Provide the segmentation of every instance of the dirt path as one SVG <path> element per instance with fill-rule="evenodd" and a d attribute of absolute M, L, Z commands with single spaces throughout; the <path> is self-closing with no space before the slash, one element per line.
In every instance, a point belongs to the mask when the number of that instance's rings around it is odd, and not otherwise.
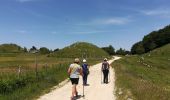
<path fill-rule="evenodd" d="M 95 65 L 90 68 L 90 75 L 88 77 L 88 82 L 89 86 L 85 86 L 84 89 L 85 98 L 81 97 L 77 100 L 115 100 L 116 98 L 114 94 L 115 82 L 115 76 L 114 69 L 111 68 L 110 73 L 110 82 L 107 84 L 101 84 L 101 63 Z M 70 100 L 71 92 L 71 83 L 69 82 L 62 87 L 54 90 L 49 93 L 42 96 L 37 100 Z M 79 95 L 82 95 L 83 93 L 82 79 L 80 76 L 79 86 L 78 84 L 78 89 Z M 119 59 L 119 57 L 114 57 L 114 59 L 110 60 L 109 59 L 109 63 L 111 63 L 115 60 Z"/>

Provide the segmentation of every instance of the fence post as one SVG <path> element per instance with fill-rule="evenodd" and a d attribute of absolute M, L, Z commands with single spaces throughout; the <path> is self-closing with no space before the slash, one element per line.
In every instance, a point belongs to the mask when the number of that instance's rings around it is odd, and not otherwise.
<path fill-rule="evenodd" d="M 21 66 L 19 66 L 18 69 L 18 78 L 20 78 L 21 68 Z"/>

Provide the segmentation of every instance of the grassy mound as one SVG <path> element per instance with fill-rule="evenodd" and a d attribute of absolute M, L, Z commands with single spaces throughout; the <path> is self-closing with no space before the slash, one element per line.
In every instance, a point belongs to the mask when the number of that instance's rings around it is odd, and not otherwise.
<path fill-rule="evenodd" d="M 119 100 L 133 99 L 136 100 L 169 100 L 170 96 L 170 49 L 170 44 L 169 44 L 148 53 L 140 56 L 132 56 L 124 57 L 120 60 L 115 62 L 112 66 L 114 66 L 116 75 L 116 85 L 117 89 L 116 92 L 118 99 Z"/>
<path fill-rule="evenodd" d="M 23 48 L 15 44 L 1 44 L 0 47 L 0 53 L 16 53 L 23 52 Z"/>
<path fill-rule="evenodd" d="M 73 44 L 58 51 L 54 53 L 49 55 L 49 56 L 58 57 L 72 58 L 76 57 L 83 58 L 88 58 L 86 57 L 90 58 L 93 58 L 104 57 L 108 56 L 108 53 L 107 53 L 103 50 L 98 47 L 97 46 L 90 43 L 82 42 L 77 42 Z"/>

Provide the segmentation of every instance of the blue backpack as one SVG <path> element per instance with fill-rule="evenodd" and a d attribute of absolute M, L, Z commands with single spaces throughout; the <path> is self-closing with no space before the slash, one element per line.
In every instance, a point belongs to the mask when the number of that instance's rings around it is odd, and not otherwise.
<path fill-rule="evenodd" d="M 88 64 L 83 64 L 82 67 L 84 75 L 85 74 L 89 74 Z"/>

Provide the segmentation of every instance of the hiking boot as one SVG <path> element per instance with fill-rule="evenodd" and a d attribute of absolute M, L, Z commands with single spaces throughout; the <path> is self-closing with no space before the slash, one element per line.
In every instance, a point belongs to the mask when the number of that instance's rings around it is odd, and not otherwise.
<path fill-rule="evenodd" d="M 75 98 L 73 97 L 71 97 L 71 100 L 75 100 Z"/>
<path fill-rule="evenodd" d="M 76 92 L 76 97 L 78 97 L 78 92 Z"/>

